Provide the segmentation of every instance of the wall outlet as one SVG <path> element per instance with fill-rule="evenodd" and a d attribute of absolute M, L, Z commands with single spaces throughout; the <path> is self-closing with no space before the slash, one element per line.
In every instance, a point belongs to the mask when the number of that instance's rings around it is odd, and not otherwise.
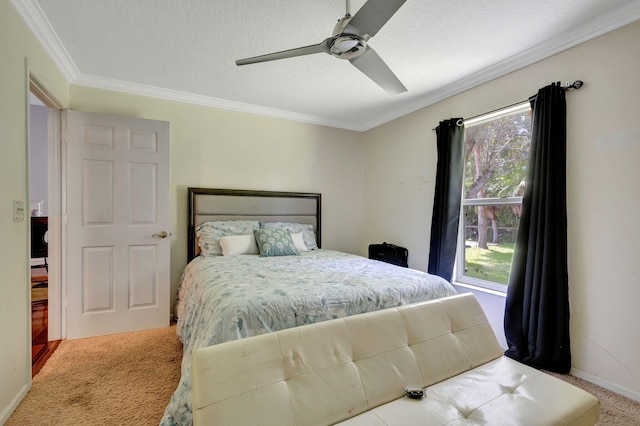
<path fill-rule="evenodd" d="M 23 222 L 25 219 L 25 204 L 23 200 L 14 200 L 13 205 L 13 218 L 14 222 Z"/>

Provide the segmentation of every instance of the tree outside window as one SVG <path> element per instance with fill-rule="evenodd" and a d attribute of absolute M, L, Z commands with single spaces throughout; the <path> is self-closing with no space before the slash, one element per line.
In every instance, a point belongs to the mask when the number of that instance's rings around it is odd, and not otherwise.
<path fill-rule="evenodd" d="M 522 104 L 513 108 L 482 117 L 471 123 L 465 122 L 466 131 L 465 138 L 465 174 L 461 215 L 461 236 L 458 248 L 456 275 L 457 281 L 505 291 L 520 217 L 522 198 L 525 186 L 530 143 L 531 110 L 528 104 Z"/>

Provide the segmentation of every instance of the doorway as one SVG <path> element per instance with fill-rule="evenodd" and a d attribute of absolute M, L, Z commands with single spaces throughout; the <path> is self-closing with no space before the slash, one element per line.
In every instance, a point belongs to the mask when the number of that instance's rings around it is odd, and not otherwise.
<path fill-rule="evenodd" d="M 48 351 L 48 229 L 48 216 L 47 212 L 48 198 L 48 178 L 47 174 L 48 166 L 48 137 L 47 132 L 48 108 L 35 96 L 31 94 L 29 105 L 29 187 L 30 201 L 29 205 L 30 237 L 31 299 L 32 374 L 37 369 Z"/>
<path fill-rule="evenodd" d="M 29 154 L 28 158 L 29 188 L 30 254 L 31 298 L 32 376 L 35 375 L 53 352 L 62 338 L 61 331 L 61 285 L 60 272 L 61 268 L 60 255 L 60 195 L 61 191 L 60 176 L 61 165 L 60 160 L 60 105 L 45 89 L 31 73 L 29 79 Z"/>
<path fill-rule="evenodd" d="M 65 339 L 159 327 L 169 324 L 169 240 L 162 239 L 169 234 L 169 123 L 163 121 L 67 111 L 63 116 L 59 102 L 52 98 L 34 76 L 29 74 L 29 91 L 47 107 L 47 220 L 48 262 L 47 266 L 48 342 Z M 82 179 L 103 176 L 129 176 L 110 192 L 108 185 L 85 192 L 78 186 Z M 82 157 L 107 142 L 123 152 L 118 161 L 112 162 Z M 117 228 L 120 237 L 111 242 L 88 246 L 80 236 L 89 238 L 96 229 Z M 119 276 L 97 273 L 113 266 L 108 261 L 111 252 L 116 253 L 127 268 L 118 268 Z M 112 208 L 102 209 L 106 201 L 125 210 L 112 217 L 119 219 L 111 223 L 104 220 L 104 214 L 116 211 Z M 118 298 L 108 299 L 112 289 L 118 289 Z M 96 166 L 83 170 L 82 163 Z M 88 179 L 95 185 L 105 180 Z M 72 326 L 89 328 L 80 332 Z M 98 235 L 109 236 L 109 232 Z"/>

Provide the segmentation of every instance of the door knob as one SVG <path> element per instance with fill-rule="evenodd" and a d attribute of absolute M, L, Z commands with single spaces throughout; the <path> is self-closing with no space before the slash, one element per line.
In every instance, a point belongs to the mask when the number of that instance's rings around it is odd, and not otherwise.
<path fill-rule="evenodd" d="M 152 235 L 152 237 L 163 238 L 165 238 L 170 235 L 165 231 L 162 231 L 158 233 Z"/>

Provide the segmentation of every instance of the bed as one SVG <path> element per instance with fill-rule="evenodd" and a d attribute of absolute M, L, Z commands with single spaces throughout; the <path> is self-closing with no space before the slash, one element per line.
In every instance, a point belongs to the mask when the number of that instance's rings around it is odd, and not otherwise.
<path fill-rule="evenodd" d="M 188 261 L 182 275 L 177 297 L 177 333 L 183 344 L 182 375 L 178 386 L 165 411 L 161 425 L 191 425 L 190 389 L 190 364 L 193 351 L 201 347 L 307 324 L 456 294 L 450 283 L 440 277 L 346 253 L 321 248 L 321 194 L 308 193 L 189 188 L 188 193 Z"/>

